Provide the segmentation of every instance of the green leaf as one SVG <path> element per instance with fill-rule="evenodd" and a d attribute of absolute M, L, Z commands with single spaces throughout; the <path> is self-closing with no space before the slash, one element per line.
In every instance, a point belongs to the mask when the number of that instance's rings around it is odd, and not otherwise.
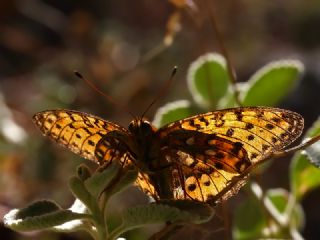
<path fill-rule="evenodd" d="M 252 197 L 246 201 L 240 204 L 236 209 L 234 214 L 233 229 L 232 228 L 233 239 L 243 240 L 250 239 L 260 239 L 261 235 L 263 229 L 267 224 L 261 205 L 261 203 L 256 199 Z"/>
<path fill-rule="evenodd" d="M 42 201 L 38 201 L 31 204 L 25 208 L 19 209 L 19 211 L 16 216 L 17 218 L 22 219 L 26 218 L 27 217 L 39 216 L 40 215 L 49 213 L 57 211 L 62 209 L 58 204 L 53 201 L 47 200 L 40 200 Z"/>
<path fill-rule="evenodd" d="M 317 167 L 320 168 L 320 141 L 319 141 L 315 143 L 307 148 L 306 148 L 305 152 L 304 152 L 312 164 L 313 164 Z M 320 135 L 320 118 L 318 118 L 318 120 L 313 124 L 312 128 L 308 131 L 307 136 L 312 137 Z"/>
<path fill-rule="evenodd" d="M 293 193 L 299 201 L 300 200 L 301 200 L 304 195 L 310 191 L 320 186 L 320 169 L 317 168 L 311 164 L 310 163 L 306 156 L 300 153 L 296 153 L 292 161 L 291 160 L 290 173 L 290 178 L 291 188 Z"/>
<path fill-rule="evenodd" d="M 86 188 L 83 181 L 78 178 L 74 176 L 75 177 L 70 178 L 69 183 L 70 188 L 75 197 L 79 199 L 78 204 L 72 206 L 72 208 L 76 209 L 80 211 L 87 211 L 91 214 L 86 214 L 91 217 L 95 224 L 95 229 L 86 222 L 81 223 L 77 222 L 71 222 L 70 225 L 66 225 L 58 226 L 56 230 L 64 231 L 70 227 L 74 227 L 76 229 L 81 229 L 85 230 L 93 236 L 96 234 L 105 234 L 104 232 L 106 229 L 104 224 L 103 226 L 103 211 L 100 210 L 98 199 L 95 198 Z"/>
<path fill-rule="evenodd" d="M 160 127 L 166 124 L 185 118 L 191 115 L 192 115 L 191 104 L 188 100 L 179 100 L 177 101 L 168 103 L 158 109 L 155 115 L 153 123 L 156 127 Z"/>
<path fill-rule="evenodd" d="M 208 108 L 214 108 L 217 104 L 220 99 L 224 96 L 227 91 L 229 84 L 229 77 L 226 62 L 223 56 L 219 54 L 215 53 L 210 53 L 201 56 L 191 64 L 188 70 L 187 79 L 189 89 L 196 103 L 203 107 Z"/>
<path fill-rule="evenodd" d="M 91 176 L 91 172 L 89 168 L 84 164 L 80 164 L 77 168 L 77 176 L 83 181 L 84 181 L 90 177 Z"/>
<path fill-rule="evenodd" d="M 278 104 L 293 88 L 296 84 L 298 80 L 304 69 L 303 65 L 300 61 L 296 60 L 283 60 L 279 61 L 275 61 L 268 64 L 259 70 L 250 78 L 248 82 L 247 89 L 241 92 L 243 106 L 274 106 Z"/>
<path fill-rule="evenodd" d="M 108 185 L 116 176 L 118 174 L 121 167 L 118 163 L 114 161 L 109 165 L 101 172 L 96 172 L 89 178 L 84 182 L 84 184 L 86 188 L 91 194 L 93 197 L 98 198 L 102 192 L 103 191 L 105 190 Z"/>
<path fill-rule="evenodd" d="M 174 222 L 179 221 L 184 222 L 192 219 L 192 215 L 190 213 L 182 211 L 177 208 L 165 205 L 157 204 L 149 204 L 147 205 L 142 205 L 129 208 L 124 212 L 123 217 L 123 223 L 128 229 L 135 228 L 150 224 L 163 223 L 169 221 Z"/>
<path fill-rule="evenodd" d="M 289 194 L 285 189 L 281 189 L 279 188 L 277 189 L 271 189 L 266 192 L 266 195 L 270 200 L 279 212 L 280 213 L 284 213 L 286 209 L 286 207 L 288 203 L 288 194 Z"/>
<path fill-rule="evenodd" d="M 64 210 L 60 208 L 57 204 L 51 201 L 43 200 L 44 201 L 39 201 L 32 204 L 27 207 L 20 210 L 18 209 L 14 209 L 12 210 L 4 216 L 4 222 L 5 226 L 17 231 L 30 231 L 46 229 L 54 227 L 65 223 L 70 221 L 84 219 L 88 218 L 88 214 L 82 214 L 73 212 L 69 210 Z"/>
<path fill-rule="evenodd" d="M 93 220 L 92 216 L 88 214 L 88 210 L 86 206 L 78 199 L 76 199 L 73 204 L 68 210 L 69 210 L 74 213 L 83 214 L 85 214 L 90 221 L 84 221 L 83 219 L 79 219 L 65 222 L 65 223 L 53 227 L 54 231 L 61 232 L 72 232 L 82 230 L 86 231 L 91 234 L 95 234 L 96 230 L 92 228 L 92 220 Z"/>
<path fill-rule="evenodd" d="M 320 169 L 315 167 L 314 165 L 310 164 L 309 157 L 315 160 L 314 156 L 318 155 L 319 151 L 311 146 L 311 151 L 307 148 L 309 152 L 307 155 L 303 152 L 297 152 L 294 156 L 290 166 L 290 176 L 291 190 L 298 200 L 301 200 L 304 195 L 308 192 L 320 186 Z M 304 138 L 308 138 L 313 137 L 320 134 L 320 119 L 318 119 L 308 131 Z M 317 145 L 320 143 L 316 143 Z"/>
<path fill-rule="evenodd" d="M 202 211 L 210 209 L 202 203 L 202 208 L 196 203 L 190 203 L 177 202 L 176 205 L 180 207 L 173 207 L 174 203 L 168 201 L 164 204 L 152 204 L 137 206 L 126 209 L 122 216 L 122 225 L 113 231 L 110 236 L 110 239 L 114 239 L 123 233 L 132 229 L 141 227 L 147 225 L 152 224 L 167 223 L 167 222 L 179 224 L 188 223 L 188 222 L 199 223 L 204 222 L 204 213 L 200 214 L 196 212 L 195 208 Z M 212 217 L 213 213 L 213 210 L 209 210 Z M 191 207 L 195 210 L 187 209 Z M 210 218 L 206 217 L 206 221 Z"/>
<path fill-rule="evenodd" d="M 214 210 L 210 205 L 199 202 L 192 201 L 188 200 L 162 200 L 158 203 L 174 207 L 180 209 L 181 211 L 185 211 L 195 216 L 189 221 L 194 223 L 199 224 L 209 221 L 213 216 L 215 212 Z"/>
<path fill-rule="evenodd" d="M 319 141 L 315 143 L 307 148 L 304 153 L 305 153 L 308 158 L 310 162 L 311 163 L 318 168 L 320 168 L 320 143 Z"/>
<path fill-rule="evenodd" d="M 319 118 L 313 123 L 312 127 L 309 128 L 305 136 L 305 137 L 309 137 L 310 138 L 316 136 L 320 134 L 320 118 Z"/>
<path fill-rule="evenodd" d="M 96 200 L 94 196 L 90 194 L 90 193 L 86 188 L 83 181 L 79 179 L 80 178 L 74 176 L 70 178 L 69 183 L 70 188 L 75 197 L 79 199 L 90 211 L 93 214 L 99 212 L 99 207 Z"/>
<path fill-rule="evenodd" d="M 134 183 L 137 178 L 138 174 L 138 172 L 136 168 L 132 168 L 132 169 L 125 168 L 125 171 L 122 173 L 120 178 L 119 179 L 112 188 L 110 193 L 107 194 L 113 195 L 120 192 L 129 186 Z"/>

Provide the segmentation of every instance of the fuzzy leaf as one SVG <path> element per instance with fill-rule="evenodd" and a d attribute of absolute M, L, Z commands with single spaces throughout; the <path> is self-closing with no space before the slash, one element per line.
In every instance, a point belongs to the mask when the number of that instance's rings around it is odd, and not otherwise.
<path fill-rule="evenodd" d="M 185 222 L 192 219 L 193 215 L 187 212 L 182 211 L 177 208 L 165 205 L 157 204 L 149 204 L 147 205 L 136 206 L 126 210 L 123 215 L 123 223 L 127 229 L 135 228 L 150 224 L 160 223 L 164 223 L 168 221 L 175 222 L 179 221 L 181 222 Z"/>
<path fill-rule="evenodd" d="M 310 146 L 305 150 L 305 153 L 311 163 L 318 168 L 320 168 L 320 143 L 319 141 Z"/>
<path fill-rule="evenodd" d="M 87 225 L 89 224 L 88 221 L 84 221 L 81 219 L 77 219 L 75 220 L 66 222 L 60 225 L 55 226 L 54 229 L 55 231 L 62 232 L 68 232 L 80 230 L 82 229 L 87 231 L 90 232 L 91 228 L 91 227 Z M 86 206 L 78 199 L 76 199 L 73 204 L 68 210 L 69 210 L 75 213 L 83 214 L 88 214 L 88 210 Z M 89 214 L 88 217 L 89 218 L 90 218 Z"/>
<path fill-rule="evenodd" d="M 187 100 L 179 100 L 177 101 L 168 103 L 158 109 L 155 115 L 153 123 L 156 127 L 160 127 L 166 124 L 185 118 L 191 115 L 192 115 L 191 103 Z"/>
<path fill-rule="evenodd" d="M 200 208 L 200 204 L 188 202 L 184 203 L 182 201 L 175 204 L 179 207 L 174 207 L 172 201 L 166 201 L 165 204 L 152 204 L 137 206 L 126 209 L 122 216 L 123 221 L 121 226 L 115 229 L 111 234 L 111 239 L 116 239 L 120 235 L 125 232 L 129 230 L 151 224 L 156 224 L 169 222 L 172 223 L 181 224 L 190 222 L 197 223 L 201 223 L 210 219 L 213 214 L 213 209 L 209 210 L 210 217 L 203 213 L 204 209 L 209 209 L 209 207 L 203 204 Z M 197 213 L 196 209 L 197 209 L 203 212 L 201 214 Z"/>
<path fill-rule="evenodd" d="M 115 178 L 118 173 L 120 169 L 120 165 L 116 162 L 113 162 L 101 172 L 96 172 L 89 178 L 84 182 L 84 184 L 87 190 L 96 198 L 98 198 L 102 191 L 105 190 L 108 185 Z"/>
<path fill-rule="evenodd" d="M 137 178 L 138 174 L 138 172 L 136 168 L 131 169 L 125 168 L 125 172 L 121 174 L 121 176 L 119 179 L 112 188 L 111 192 L 109 194 L 113 195 L 120 192 L 129 186 L 134 183 Z"/>
<path fill-rule="evenodd" d="M 65 223 L 70 221 L 88 218 L 88 215 L 84 214 L 75 213 L 69 210 L 64 210 L 59 207 L 56 203 L 50 201 L 44 200 L 43 201 L 39 201 L 32 204 L 27 207 L 20 210 L 19 209 L 15 209 L 6 214 L 4 218 L 4 224 L 8 227 L 14 230 L 19 231 L 30 231 L 46 229 L 54 227 Z"/>
<path fill-rule="evenodd" d="M 162 204 L 177 208 L 183 211 L 189 212 L 190 214 L 194 215 L 194 218 L 189 221 L 198 224 L 203 223 L 208 221 L 212 218 L 214 214 L 214 210 L 210 205 L 199 202 L 192 201 L 186 200 L 163 200 L 158 203 Z"/>
<path fill-rule="evenodd" d="M 320 141 L 317 142 L 307 148 L 306 149 L 304 153 L 308 158 L 312 164 L 313 164 L 317 167 L 320 168 Z M 313 125 L 310 129 L 307 134 L 307 136 L 312 137 L 320 135 L 320 117 Z"/>
<path fill-rule="evenodd" d="M 225 94 L 228 88 L 229 84 L 229 77 L 226 62 L 223 56 L 219 54 L 215 53 L 210 53 L 201 56 L 190 65 L 187 76 L 187 81 L 189 89 L 196 103 L 203 107 L 208 108 L 215 108 L 218 102 Z"/>
<path fill-rule="evenodd" d="M 27 217 L 37 216 L 57 211 L 62 209 L 58 204 L 53 201 L 47 200 L 42 200 L 33 203 L 26 207 L 18 210 L 20 211 L 18 213 L 16 216 L 19 218 L 23 219 Z"/>
<path fill-rule="evenodd" d="M 291 163 L 290 171 L 291 187 L 293 193 L 299 201 L 300 199 L 308 192 L 318 187 L 320 187 L 320 169 L 316 168 L 314 165 L 310 164 L 310 162 L 306 156 L 300 153 L 296 153 Z"/>
<path fill-rule="evenodd" d="M 92 195 L 90 193 L 86 188 L 83 181 L 79 179 L 80 178 L 74 176 L 70 178 L 69 183 L 70 188 L 74 196 L 78 199 L 89 209 L 91 213 L 95 213 L 99 211 L 99 208 L 96 201 L 95 197 Z"/>
<path fill-rule="evenodd" d="M 244 106 L 274 106 L 278 104 L 292 89 L 296 85 L 297 81 L 302 73 L 304 69 L 303 65 L 300 61 L 296 60 L 283 60 L 279 61 L 275 61 L 268 64 L 259 70 L 251 77 L 247 83 L 247 89 L 242 92 L 242 102 Z"/>
<path fill-rule="evenodd" d="M 83 181 L 84 181 L 89 178 L 91 177 L 91 172 L 89 168 L 84 164 L 80 164 L 77 168 L 77 176 Z"/>
<path fill-rule="evenodd" d="M 311 162 L 317 162 L 316 157 L 319 158 L 319 152 L 317 147 L 319 143 L 317 142 L 315 147 L 311 146 L 306 149 L 306 151 L 300 152 L 295 153 L 292 161 L 290 167 L 290 178 L 291 188 L 293 193 L 299 201 L 307 192 L 308 192 L 315 188 L 320 187 L 320 169 L 315 167 L 314 165 L 310 164 L 310 158 L 312 159 Z M 318 119 L 308 131 L 304 137 L 307 138 L 313 137 L 320 134 L 320 119 Z"/>

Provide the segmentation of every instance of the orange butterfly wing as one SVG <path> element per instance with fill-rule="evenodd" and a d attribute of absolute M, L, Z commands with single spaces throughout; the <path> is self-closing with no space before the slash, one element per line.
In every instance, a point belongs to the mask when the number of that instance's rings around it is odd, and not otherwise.
<path fill-rule="evenodd" d="M 296 139 L 302 133 L 303 127 L 303 119 L 299 114 L 286 110 L 264 107 L 244 107 L 216 111 L 198 115 L 169 124 L 158 130 L 159 136 L 167 147 L 167 156 L 174 165 L 171 169 L 172 175 L 172 190 L 176 199 L 190 199 L 207 202 L 219 198 L 224 199 L 232 195 L 232 192 L 236 192 L 245 182 L 245 176 L 226 192 L 223 192 L 229 185 L 234 177 L 240 176 L 250 167 L 269 157 L 273 152 L 280 151 Z"/>
<path fill-rule="evenodd" d="M 128 133 L 127 129 L 113 123 L 92 115 L 70 110 L 52 110 L 50 111 L 46 111 L 40 112 L 34 115 L 33 119 L 36 125 L 39 127 L 43 134 L 63 146 L 69 149 L 73 152 L 87 159 L 103 164 L 107 161 L 111 160 L 116 154 L 119 159 L 125 152 L 117 150 L 117 143 L 114 139 L 107 137 L 107 134 L 113 131 L 120 131 L 126 134 Z"/>

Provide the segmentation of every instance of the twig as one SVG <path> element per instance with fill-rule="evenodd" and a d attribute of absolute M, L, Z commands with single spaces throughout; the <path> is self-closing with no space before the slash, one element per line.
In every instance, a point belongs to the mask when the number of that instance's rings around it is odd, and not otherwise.
<path fill-rule="evenodd" d="M 232 68 L 232 63 L 229 56 L 228 52 L 225 46 L 224 41 L 222 37 L 222 35 L 218 28 L 216 21 L 214 12 L 211 5 L 213 1 L 210 1 L 211 4 L 210 5 L 208 0 L 206 0 L 207 6 L 208 6 L 209 16 L 211 20 L 211 24 L 214 32 L 215 32 L 218 42 L 220 49 L 226 60 L 227 64 L 227 68 L 229 76 L 233 90 L 236 102 L 239 106 L 242 106 L 242 104 L 239 97 L 239 92 L 236 85 L 236 78 L 235 73 Z"/>

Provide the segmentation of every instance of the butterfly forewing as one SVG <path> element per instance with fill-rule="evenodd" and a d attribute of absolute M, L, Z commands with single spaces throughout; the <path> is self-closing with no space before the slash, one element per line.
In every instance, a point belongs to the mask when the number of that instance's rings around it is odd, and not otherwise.
<path fill-rule="evenodd" d="M 159 130 L 161 138 L 165 138 L 169 135 L 175 135 L 176 131 L 183 130 L 187 130 L 209 134 L 229 140 L 235 144 L 241 143 L 248 154 L 250 161 L 256 162 L 264 158 L 272 152 L 280 150 L 291 143 L 302 133 L 303 127 L 303 118 L 297 113 L 282 109 L 263 107 L 246 107 L 221 110 L 198 115 L 175 122 L 164 127 Z"/>
<path fill-rule="evenodd" d="M 177 199 L 192 199 L 205 202 L 214 199 L 224 189 L 229 185 L 233 177 L 239 176 L 249 167 L 268 157 L 272 153 L 276 151 L 280 151 L 300 136 L 303 128 L 303 119 L 299 114 L 289 111 L 275 108 L 261 107 L 248 107 L 246 108 L 240 108 L 228 109 L 201 114 L 172 123 L 160 129 L 158 133 L 164 144 L 166 144 L 172 150 L 167 152 L 168 156 L 175 165 L 180 176 L 176 180 L 172 179 L 172 181 L 179 181 L 181 186 L 177 187 L 173 190 Z M 230 190 L 236 192 L 243 185 L 240 181 Z"/>
<path fill-rule="evenodd" d="M 119 154 L 118 158 L 120 158 L 120 152 L 113 149 L 116 144 L 113 139 L 106 138 L 106 136 L 109 132 L 116 131 L 122 131 L 127 134 L 126 129 L 118 125 L 104 120 L 92 115 L 70 110 L 54 110 L 50 111 L 45 111 L 35 114 L 34 121 L 45 136 L 47 136 L 55 141 L 59 144 L 69 149 L 73 152 L 82 156 L 83 157 L 96 162 L 102 163 L 111 159 L 116 152 Z"/>

